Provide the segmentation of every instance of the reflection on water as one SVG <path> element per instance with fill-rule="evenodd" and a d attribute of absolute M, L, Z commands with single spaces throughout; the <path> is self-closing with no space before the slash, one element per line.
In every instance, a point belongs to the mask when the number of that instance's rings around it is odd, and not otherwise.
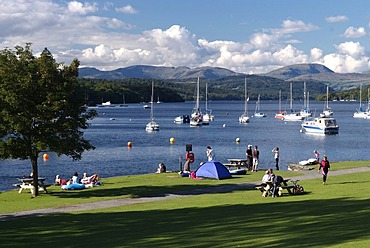
<path fill-rule="evenodd" d="M 244 101 L 230 101 L 226 102 L 208 102 L 216 119 L 207 126 L 192 128 L 187 124 L 175 124 L 173 121 L 176 116 L 190 113 L 195 103 L 190 102 L 182 103 L 167 103 L 155 104 L 155 120 L 162 127 L 159 132 L 151 133 L 145 132 L 145 125 L 149 120 L 150 110 L 143 109 L 141 104 L 132 104 L 124 108 L 117 107 L 97 108 L 99 116 L 91 122 L 91 126 L 85 133 L 85 137 L 90 140 L 97 149 L 84 153 L 81 161 L 74 161 L 64 156 L 58 157 L 54 154 L 49 154 L 49 160 L 44 162 L 41 154 L 39 167 L 40 175 L 46 177 L 50 183 L 54 180 L 55 175 L 59 174 L 63 178 L 71 177 L 76 170 L 81 176 L 83 172 L 99 174 L 103 177 L 149 173 L 154 173 L 159 163 L 164 162 L 169 170 L 179 170 L 179 157 L 185 157 L 185 144 L 192 144 L 195 160 L 191 168 L 195 169 L 201 162 L 206 160 L 206 146 L 210 145 L 214 150 L 218 161 L 225 162 L 230 158 L 244 158 L 247 144 L 258 145 L 260 152 L 260 160 L 261 168 L 274 167 L 274 156 L 271 150 L 277 145 L 280 149 L 280 163 L 282 169 L 286 169 L 289 163 L 308 159 L 313 156 L 313 150 L 318 150 L 322 155 L 327 154 L 330 161 L 363 160 L 370 160 L 370 155 L 367 151 L 368 143 L 367 137 L 370 130 L 370 120 L 352 118 L 354 110 L 358 107 L 358 102 L 334 102 L 330 104 L 340 128 L 339 135 L 313 135 L 300 132 L 300 122 L 287 122 L 273 118 L 278 109 L 277 101 L 262 101 L 263 112 L 267 114 L 267 118 L 251 118 L 249 124 L 239 124 L 238 118 L 244 111 Z M 0 162 L 0 190 L 11 189 L 17 178 L 30 173 L 31 166 L 29 161 L 7 160 Z M 322 110 L 324 103 L 311 101 L 310 106 L 317 117 Z M 255 105 L 249 104 L 249 113 L 254 113 Z M 133 145 L 131 149 L 126 146 L 129 140 Z M 171 145 L 170 138 L 175 138 L 175 142 Z M 240 138 L 240 143 L 235 142 L 236 138 Z"/>

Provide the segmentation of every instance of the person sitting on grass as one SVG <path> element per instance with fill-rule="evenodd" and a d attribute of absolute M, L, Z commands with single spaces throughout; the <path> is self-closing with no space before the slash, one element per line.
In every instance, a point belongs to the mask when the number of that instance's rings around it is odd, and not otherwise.
<path fill-rule="evenodd" d="M 55 185 L 59 186 L 60 184 L 61 186 L 61 180 L 60 175 L 56 175 L 55 181 Z"/>
<path fill-rule="evenodd" d="M 164 163 L 160 163 L 158 166 L 156 173 L 162 173 L 166 172 L 166 167 Z"/>

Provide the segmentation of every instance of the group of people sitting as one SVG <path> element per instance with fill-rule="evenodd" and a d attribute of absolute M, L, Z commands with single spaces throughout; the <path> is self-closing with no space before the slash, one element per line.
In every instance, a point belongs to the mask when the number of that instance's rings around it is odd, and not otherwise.
<path fill-rule="evenodd" d="M 278 196 L 279 191 L 279 187 L 284 181 L 283 177 L 274 174 L 273 169 L 269 169 L 267 170 L 266 170 L 264 175 L 262 178 L 262 182 L 261 187 L 263 188 L 260 188 L 263 196 L 267 197 L 269 193 L 273 197 Z"/>
<path fill-rule="evenodd" d="M 66 179 L 61 179 L 60 175 L 56 175 L 55 181 L 55 185 L 61 186 L 63 190 L 64 188 L 65 190 L 70 189 L 81 189 L 95 186 L 99 186 L 102 184 L 100 183 L 98 174 L 94 174 L 90 176 L 87 175 L 87 173 L 84 173 L 82 177 L 80 179 L 77 172 L 74 172 L 72 178 L 65 180 Z"/>

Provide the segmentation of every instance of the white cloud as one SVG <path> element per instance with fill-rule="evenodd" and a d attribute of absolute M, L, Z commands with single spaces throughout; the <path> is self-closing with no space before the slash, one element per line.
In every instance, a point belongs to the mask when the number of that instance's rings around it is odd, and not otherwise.
<path fill-rule="evenodd" d="M 304 32 L 308 32 L 313 31 L 318 29 L 318 27 L 314 25 L 310 24 L 305 24 L 303 21 L 299 20 L 284 20 L 282 25 L 281 32 L 285 34 L 291 33 Z"/>
<path fill-rule="evenodd" d="M 363 27 L 356 28 L 351 26 L 352 27 L 347 28 L 344 34 L 342 35 L 345 36 L 347 38 L 357 38 L 365 36 L 366 34 L 365 28 Z"/>
<path fill-rule="evenodd" d="M 330 23 L 333 23 L 344 22 L 348 21 L 348 17 L 341 15 L 337 16 L 332 16 L 325 18 L 326 21 Z"/>
<path fill-rule="evenodd" d="M 128 5 L 120 8 L 116 8 L 116 11 L 119 12 L 127 14 L 133 14 L 137 13 L 137 9 L 136 11 L 131 5 Z"/>
<path fill-rule="evenodd" d="M 34 1 L 20 0 L 6 0 L 0 2 L 0 49 L 22 45 L 26 42 L 31 42 L 33 51 L 38 54 L 46 46 L 59 61 L 68 63 L 77 57 L 81 62 L 81 66 L 88 66 L 108 70 L 140 64 L 163 66 L 187 66 L 191 67 L 206 66 L 215 66 L 227 68 L 242 73 L 264 73 L 287 65 L 312 62 L 321 63 L 338 72 L 355 72 L 369 70 L 369 64 L 368 51 L 358 42 L 346 42 L 334 45 L 335 52 L 328 54 L 319 47 L 315 47 L 305 51 L 300 48 L 304 46 L 306 41 L 304 37 L 320 28 L 312 24 L 308 24 L 300 20 L 284 20 L 278 28 L 260 30 L 250 35 L 249 40 L 242 42 L 227 40 L 208 40 L 204 38 L 200 39 L 185 27 L 180 25 L 172 25 L 165 29 L 156 28 L 132 35 L 126 31 L 136 27 L 120 19 L 103 16 L 98 13 L 103 9 L 105 13 L 114 7 L 113 2 L 106 2 L 104 6 L 96 4 L 89 4 L 76 1 L 70 2 L 43 0 Z M 365 33 L 365 29 L 352 29 L 352 33 Z"/>
<path fill-rule="evenodd" d="M 68 3 L 68 10 L 73 13 L 76 13 L 84 15 L 89 13 L 93 13 L 93 12 L 97 11 L 97 9 L 96 4 L 84 3 L 83 3 L 76 1 L 72 1 Z"/>
<path fill-rule="evenodd" d="M 345 42 L 336 46 L 337 49 L 337 53 L 328 54 L 323 57 L 323 64 L 329 68 L 336 72 L 343 73 L 356 72 L 360 72 L 365 71 L 369 69 L 369 64 L 370 60 L 365 54 L 365 49 L 357 42 Z"/>

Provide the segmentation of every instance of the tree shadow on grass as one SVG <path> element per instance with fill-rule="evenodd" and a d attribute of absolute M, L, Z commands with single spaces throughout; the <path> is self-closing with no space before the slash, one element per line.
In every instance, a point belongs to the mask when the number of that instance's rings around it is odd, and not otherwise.
<path fill-rule="evenodd" d="M 77 198 L 106 197 L 125 196 L 134 198 L 141 197 L 161 197 L 165 196 L 169 194 L 186 195 L 194 195 L 214 193 L 224 193 L 231 192 L 239 190 L 248 190 L 253 189 L 254 191 L 255 184 L 231 184 L 213 185 L 215 186 L 207 185 L 190 185 L 185 185 L 157 186 L 134 186 L 115 188 L 104 188 L 104 186 L 95 187 L 91 189 L 79 190 L 58 191 L 50 192 L 51 195 L 62 198 Z"/>
<path fill-rule="evenodd" d="M 77 214 L 61 214 L 12 220 L 0 222 L 1 233 L 0 242 L 5 247 L 20 247 L 24 245 L 42 247 L 82 247 L 92 243 L 94 247 L 238 247 L 320 247 L 331 246 L 348 242 L 368 239 L 368 234 L 365 230 L 370 230 L 370 222 L 364 221 L 370 217 L 370 200 L 355 200 L 348 198 L 282 202 L 271 202 L 256 204 L 248 204 L 248 198 L 244 204 L 226 204 L 204 207 L 189 203 L 186 199 L 169 209 L 160 209 L 141 211 L 126 211 L 118 209 L 114 212 L 104 212 Z"/>

